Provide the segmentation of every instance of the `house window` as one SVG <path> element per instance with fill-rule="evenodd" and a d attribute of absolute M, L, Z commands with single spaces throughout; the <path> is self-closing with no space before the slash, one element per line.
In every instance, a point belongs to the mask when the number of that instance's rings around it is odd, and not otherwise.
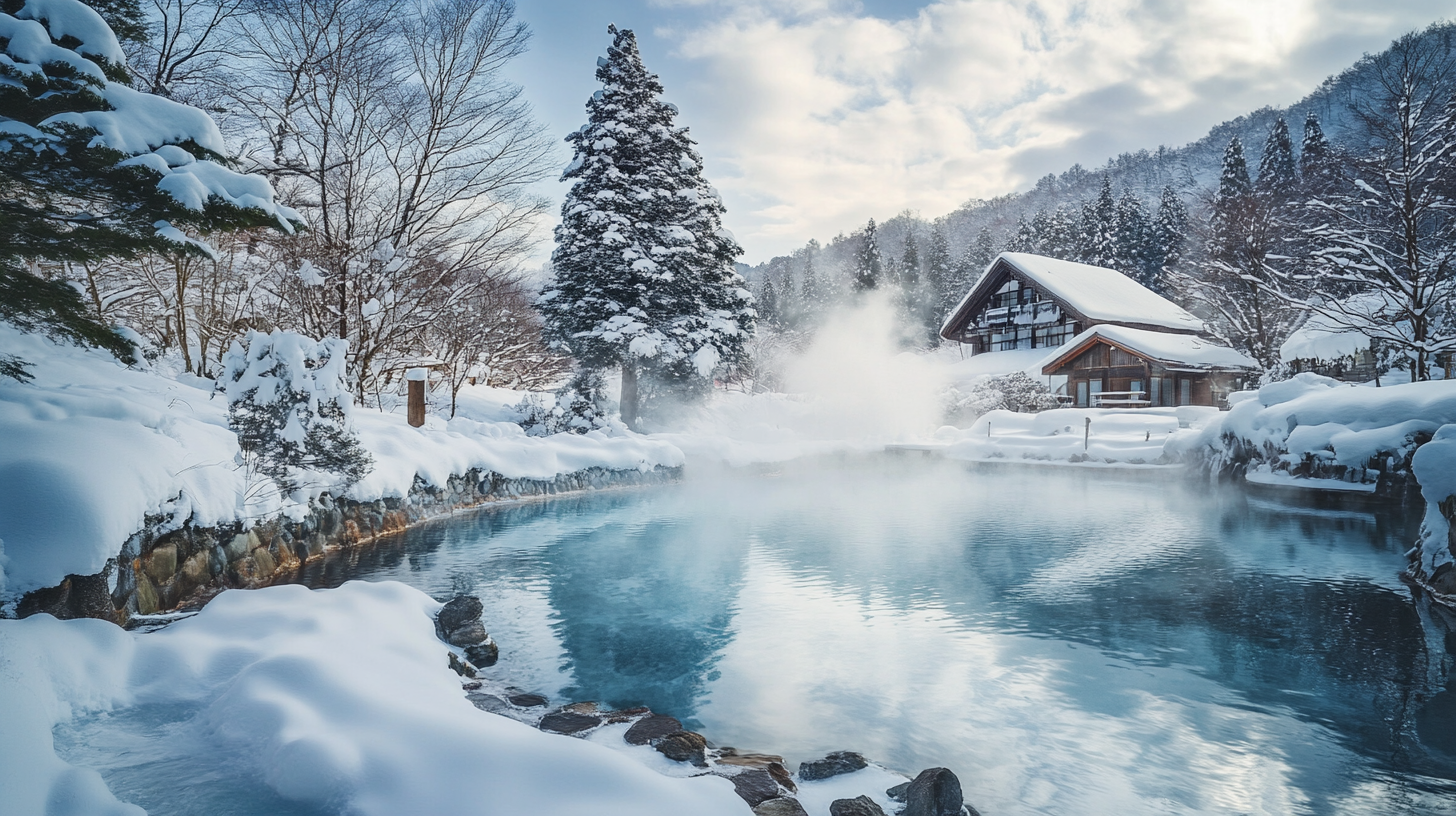
<path fill-rule="evenodd" d="M 1150 387 L 1149 402 L 1150 406 L 1161 406 L 1162 392 L 1161 386 L 1162 382 L 1161 378 L 1154 377 L 1149 382 Z"/>
<path fill-rule="evenodd" d="M 1076 393 L 1077 391 L 1076 402 L 1077 406 L 1084 407 L 1088 406 L 1089 392 L 1089 385 L 1087 381 L 1077 381 L 1076 386 Z"/>
<path fill-rule="evenodd" d="M 1103 390 L 1103 380 L 1099 379 L 1089 381 L 1089 390 L 1090 406 L 1095 407 L 1097 403 L 1097 397 Z"/>
<path fill-rule="evenodd" d="M 1184 378 L 1179 380 L 1179 405 L 1186 405 L 1191 404 L 1191 387 L 1192 383 L 1191 379 Z"/>
<path fill-rule="evenodd" d="M 1129 397 L 1133 400 L 1140 400 L 1147 396 L 1143 393 L 1143 381 L 1139 380 L 1131 380 L 1129 388 L 1130 393 Z"/>

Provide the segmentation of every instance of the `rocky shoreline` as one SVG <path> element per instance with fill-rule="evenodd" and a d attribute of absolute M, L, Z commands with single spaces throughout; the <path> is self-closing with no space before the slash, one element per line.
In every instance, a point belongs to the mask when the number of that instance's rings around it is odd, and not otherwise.
<path fill-rule="evenodd" d="M 477 598 L 463 594 L 448 601 L 436 616 L 436 634 L 449 646 L 448 663 L 462 678 L 462 693 L 481 711 L 511 718 L 546 732 L 580 738 L 616 739 L 617 730 L 621 744 L 651 749 L 681 767 L 686 776 L 713 775 L 727 778 L 755 816 L 809 816 L 799 799 L 800 783 L 821 781 L 870 768 L 873 764 L 858 752 L 835 751 L 820 759 L 803 762 L 793 774 L 781 755 L 750 752 L 712 744 L 704 735 L 685 729 L 679 719 L 644 707 L 619 710 L 602 709 L 597 702 L 583 701 L 553 706 L 546 696 L 506 685 L 489 685 L 476 670 L 495 665 L 500 651 L 482 621 L 483 603 Z M 946 767 L 927 768 L 914 777 L 884 790 L 884 799 L 893 804 L 890 812 L 868 795 L 833 800 L 829 805 L 829 816 L 981 816 L 977 810 L 965 802 L 958 777 Z"/>
<path fill-rule="evenodd" d="M 650 470 L 617 470 L 595 467 L 543 479 L 509 478 L 494 472 L 475 470 L 450 477 L 444 486 L 431 486 L 418 478 L 406 496 L 360 502 L 323 493 L 311 501 L 302 519 L 279 517 L 251 524 L 199 527 L 164 516 L 147 517 L 143 529 L 129 537 L 103 571 L 93 575 L 69 575 L 57 586 L 27 592 L 16 604 L 16 618 L 45 612 L 61 619 L 89 617 L 111 620 L 119 624 L 199 606 L 225 588 L 258 588 L 291 580 L 306 564 L 339 549 L 358 548 L 422 522 L 490 504 L 554 496 L 566 493 L 677 482 L 683 468 L 658 466 Z"/>

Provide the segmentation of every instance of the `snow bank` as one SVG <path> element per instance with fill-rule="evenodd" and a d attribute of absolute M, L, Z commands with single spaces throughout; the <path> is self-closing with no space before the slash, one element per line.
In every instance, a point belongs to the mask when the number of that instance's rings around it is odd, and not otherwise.
<path fill-rule="evenodd" d="M 1299 477 L 1334 478 L 1357 483 L 1375 483 L 1380 473 L 1404 468 L 1419 444 L 1443 425 L 1456 422 L 1456 382 L 1409 383 L 1378 388 L 1359 386 L 1304 372 L 1294 378 L 1230 396 L 1231 409 L 1199 433 L 1170 442 L 1170 452 L 1205 458 L 1218 468 L 1244 462 L 1257 481 L 1270 474 L 1291 473 Z"/>
<path fill-rule="evenodd" d="M 983 415 L 968 429 L 943 428 L 935 434 L 947 457 L 966 460 L 1026 460 L 1140 465 L 1169 464 L 1175 461 L 1165 455 L 1165 444 L 1175 436 L 1198 432 L 1186 429 L 1206 422 L 1217 410 L 1189 406 L 1180 408 L 1108 409 L 1062 408 L 1033 414 L 996 410 Z"/>
<path fill-rule="evenodd" d="M 734 814 L 747 810 L 728 780 L 716 777 L 670 778 L 587 741 L 542 733 L 520 722 L 474 709 L 446 662 L 447 647 L 435 638 L 432 616 L 440 604 L 404 584 L 353 582 L 334 590 L 311 591 L 295 585 L 223 593 L 194 617 L 151 634 L 129 633 L 97 620 L 58 621 L 44 614 L 20 621 L 0 620 L 0 783 L 8 816 L 68 813 L 126 816 L 144 813 L 139 807 L 119 802 L 95 771 L 66 764 L 53 750 L 52 729 L 59 723 L 84 714 L 146 704 L 194 707 L 194 726 L 165 738 L 193 740 L 192 751 L 222 757 L 216 775 L 235 775 L 290 800 L 358 814 L 446 814 L 488 811 L 505 814 Z"/>
<path fill-rule="evenodd" d="M 51 342 L 0 323 L 0 349 L 34 363 L 32 383 L 0 379 L 0 513 L 0 589 L 12 596 L 61 582 L 67 574 L 96 574 L 150 515 L 164 515 L 174 527 L 189 519 L 197 526 L 209 526 L 303 513 L 307 497 L 281 497 L 240 466 L 236 436 L 228 427 L 225 400 L 212 392 L 213 382 L 190 376 L 126 369 L 105 353 Z M 346 494 L 360 501 L 406 495 L 417 477 L 441 487 L 449 477 L 478 467 L 513 478 L 548 478 L 589 467 L 642 470 L 682 464 L 683 454 L 669 443 L 629 434 L 595 434 L 529 438 L 515 424 L 499 421 L 431 418 L 423 428 L 411 428 L 402 415 L 355 409 L 354 421 L 363 445 L 374 458 L 374 470 Z"/>
<path fill-rule="evenodd" d="M 1453 562 L 1451 519 L 1447 514 L 1453 510 L 1451 499 L 1456 496 L 1456 425 L 1444 425 L 1436 431 L 1431 440 L 1417 450 L 1412 458 L 1412 470 L 1421 487 L 1421 491 L 1426 503 L 1426 512 L 1421 528 L 1418 552 L 1418 566 L 1425 576 L 1434 577 L 1438 569 Z"/>

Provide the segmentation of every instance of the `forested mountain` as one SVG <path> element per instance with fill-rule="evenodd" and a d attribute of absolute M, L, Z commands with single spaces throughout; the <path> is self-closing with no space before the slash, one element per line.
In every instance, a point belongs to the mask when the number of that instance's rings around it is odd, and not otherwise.
<path fill-rule="evenodd" d="M 1111 266 L 1161 290 L 1218 324 L 1220 316 L 1197 297 L 1197 283 L 1210 269 L 1211 218 L 1232 141 L 1239 141 L 1248 173 L 1265 172 L 1267 146 L 1279 121 L 1293 131 L 1290 161 L 1302 160 L 1301 127 L 1327 139 L 1329 152 L 1355 164 L 1384 149 L 1372 109 L 1391 99 L 1391 63 L 1408 59 L 1430 87 L 1418 92 L 1439 106 L 1449 102 L 1453 88 L 1453 23 L 1438 23 L 1398 40 L 1389 51 L 1367 56 L 1288 107 L 1261 109 L 1213 127 L 1205 137 L 1182 147 L 1159 146 L 1113 157 L 1103 167 L 1091 169 L 1078 165 L 1040 179 L 1030 189 L 985 200 L 971 200 L 952 212 L 931 219 L 908 211 L 871 225 L 886 279 L 899 282 L 914 277 L 917 291 L 906 295 L 924 321 L 926 342 L 934 342 L 934 325 L 999 250 L 1018 249 Z M 846 230 L 822 245 L 816 242 L 747 270 L 768 322 L 789 329 L 804 329 L 824 307 L 857 290 L 867 225 L 846 225 Z M 1270 258 L 1293 251 L 1294 234 L 1310 227 L 1298 218 L 1286 218 Z M 1111 234 L 1129 226 L 1142 237 Z M 1364 183 L 1352 173 L 1343 174 L 1351 184 Z M 1317 249 L 1304 244 L 1306 255 Z"/>

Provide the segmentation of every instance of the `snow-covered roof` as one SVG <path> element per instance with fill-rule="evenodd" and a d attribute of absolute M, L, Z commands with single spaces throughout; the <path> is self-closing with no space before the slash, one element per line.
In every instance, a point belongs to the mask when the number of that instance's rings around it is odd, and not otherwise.
<path fill-rule="evenodd" d="M 976 283 L 946 319 L 941 331 L 948 329 L 971 303 L 991 294 L 988 290 L 998 263 L 1005 262 L 1039 289 L 1064 303 L 1090 320 L 1096 321 L 1161 327 L 1172 331 L 1195 333 L 1205 330 L 1203 323 L 1195 316 L 1116 270 L 1025 253 L 1003 252 L 988 266 Z"/>
<path fill-rule="evenodd" d="M 1052 353 L 1043 367 L 1043 373 L 1049 373 L 1063 363 L 1091 339 L 1100 338 L 1147 358 L 1175 367 L 1228 370 L 1233 369 L 1257 369 L 1258 365 L 1252 358 L 1216 342 L 1193 335 L 1138 329 L 1108 324 L 1102 324 L 1083 331 L 1065 343 Z"/>

